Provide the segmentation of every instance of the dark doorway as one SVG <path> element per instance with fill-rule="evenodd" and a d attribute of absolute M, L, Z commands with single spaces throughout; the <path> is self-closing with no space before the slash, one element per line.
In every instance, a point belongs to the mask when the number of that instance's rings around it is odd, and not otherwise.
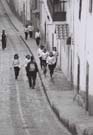
<path fill-rule="evenodd" d="M 86 111 L 88 111 L 89 105 L 89 65 L 87 61 L 86 70 Z"/>
<path fill-rule="evenodd" d="M 77 71 L 77 94 L 79 94 L 80 88 L 80 58 L 78 56 L 78 60 Z"/>

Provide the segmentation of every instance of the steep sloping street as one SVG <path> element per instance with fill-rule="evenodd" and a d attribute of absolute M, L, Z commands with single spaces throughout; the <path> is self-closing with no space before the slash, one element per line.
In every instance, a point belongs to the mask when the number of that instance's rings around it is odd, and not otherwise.
<path fill-rule="evenodd" d="M 84 99 L 82 98 L 81 93 L 77 93 L 78 89 L 79 91 L 82 85 L 88 92 L 88 79 L 90 79 L 88 75 L 89 71 L 88 63 L 87 63 L 86 89 L 85 86 L 85 80 L 83 80 L 83 83 L 81 82 L 82 78 L 85 79 L 83 75 L 84 72 L 80 72 L 83 68 L 85 72 L 85 69 L 81 66 L 84 66 L 83 62 L 79 58 L 77 52 L 73 52 L 78 50 L 83 52 L 81 49 L 74 45 L 65 45 L 63 41 L 60 49 L 59 44 L 61 45 L 61 41 L 57 43 L 52 41 L 52 43 L 56 44 L 60 52 L 62 48 L 62 56 L 58 55 L 58 62 L 62 61 L 57 66 L 61 65 L 63 70 L 59 70 L 57 67 L 54 72 L 53 79 L 50 78 L 49 70 L 47 71 L 46 78 L 44 75 L 42 70 L 41 70 L 38 56 L 37 51 L 38 47 L 36 44 L 34 37 L 34 35 L 32 39 L 29 38 L 25 41 L 24 30 L 24 25 L 15 16 L 11 11 L 5 0 L 0 0 L 0 34 L 2 31 L 2 29 L 5 29 L 7 34 L 7 46 L 5 50 L 2 50 L 2 46 L 0 41 L 0 107 L 0 135 L 53 135 L 71 135 L 69 134 L 76 135 L 93 135 L 93 117 L 88 115 L 92 108 L 92 96 L 89 102 L 91 106 L 90 107 L 88 103 L 88 93 L 85 92 Z M 36 84 L 35 89 L 29 88 L 28 80 L 25 72 L 24 61 L 27 54 L 33 55 L 37 63 L 39 71 Z M 15 52 L 19 54 L 21 63 L 21 68 L 18 80 L 15 80 L 14 76 L 14 72 L 12 63 Z M 54 39 L 50 35 L 53 28 L 51 23 L 49 23 L 46 31 L 49 31 L 46 34 L 48 37 Z M 73 75 L 72 78 L 77 83 L 78 87 L 72 87 L 72 82 L 68 81 L 70 79 L 70 75 Z M 72 2 L 69 6 L 73 7 Z M 42 43 L 46 39 L 42 39 Z M 84 49 L 88 48 L 85 45 Z M 39 12 L 33 11 L 37 14 Z M 78 59 L 76 61 L 76 54 Z M 47 20 L 48 18 L 51 16 L 47 16 Z M 42 3 L 43 8 L 44 3 Z M 39 22 L 35 22 L 34 26 L 35 24 Z M 68 75 L 68 78 L 65 76 Z M 91 107 L 91 109 L 87 108 Z M 73 19 L 74 21 L 74 14 Z M 92 78 L 92 72 L 91 75 Z M 63 34 L 64 36 L 64 31 Z M 75 76 L 74 74 L 75 71 Z"/>
<path fill-rule="evenodd" d="M 7 46 L 5 50 L 2 50 L 1 42 L 0 45 L 0 135 L 31 135 L 59 135 L 70 135 L 70 134 L 65 127 L 60 124 L 58 120 L 55 116 L 53 112 L 51 110 L 45 97 L 42 89 L 43 89 L 40 81 L 38 76 L 37 81 L 36 88 L 32 90 L 29 87 L 27 79 L 25 72 L 24 63 L 25 56 L 30 53 L 28 49 L 25 45 L 23 41 L 20 39 L 19 34 L 12 25 L 8 17 L 7 16 L 6 12 L 3 7 L 2 3 L 0 1 L 0 30 L 5 29 L 7 34 Z M 20 57 L 21 64 L 21 68 L 19 77 L 17 81 L 15 81 L 14 76 L 13 66 L 12 65 L 13 57 L 15 53 L 18 53 Z"/>

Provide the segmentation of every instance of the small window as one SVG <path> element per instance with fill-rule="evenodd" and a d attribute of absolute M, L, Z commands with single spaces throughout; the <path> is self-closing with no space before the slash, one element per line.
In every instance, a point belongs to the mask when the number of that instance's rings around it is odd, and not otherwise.
<path fill-rule="evenodd" d="M 62 1 L 56 0 L 58 1 L 55 0 L 54 3 L 54 12 L 65 12 L 66 10 L 66 2 L 68 2 L 64 0 Z"/>
<path fill-rule="evenodd" d="M 89 12 L 92 13 L 92 8 L 93 0 L 89 0 Z"/>

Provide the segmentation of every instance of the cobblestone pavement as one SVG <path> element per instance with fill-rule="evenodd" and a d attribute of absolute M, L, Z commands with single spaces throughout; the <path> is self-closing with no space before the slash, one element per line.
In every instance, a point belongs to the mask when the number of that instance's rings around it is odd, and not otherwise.
<path fill-rule="evenodd" d="M 60 124 L 58 120 L 55 116 L 48 104 L 44 95 L 44 94 L 41 83 L 38 76 L 37 81 L 36 88 L 33 90 L 28 87 L 28 82 L 25 73 L 24 65 L 23 67 L 25 55 L 29 53 L 27 48 L 25 47 L 24 43 L 19 37 L 18 32 L 15 31 L 13 27 L 9 21 L 10 21 L 5 13 L 5 11 L 3 8 L 2 4 L 0 2 L 0 27 L 1 31 L 4 28 L 7 32 L 8 39 L 7 40 L 7 45 L 6 49 L 2 52 L 1 43 L 0 44 L 0 135 L 53 135 L 70 135 L 70 134 L 66 128 Z M 21 68 L 19 77 L 17 81 L 15 81 L 14 76 L 14 72 L 12 66 L 12 62 L 14 53 L 18 53 L 20 57 L 21 64 Z"/>

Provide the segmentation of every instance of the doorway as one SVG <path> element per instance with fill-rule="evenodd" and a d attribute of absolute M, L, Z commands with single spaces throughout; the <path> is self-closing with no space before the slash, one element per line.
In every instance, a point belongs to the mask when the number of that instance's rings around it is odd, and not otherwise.
<path fill-rule="evenodd" d="M 78 56 L 78 60 L 77 71 L 77 94 L 79 94 L 80 88 L 80 58 Z"/>
<path fill-rule="evenodd" d="M 86 68 L 86 111 L 88 111 L 89 105 L 89 65 L 87 61 Z"/>

